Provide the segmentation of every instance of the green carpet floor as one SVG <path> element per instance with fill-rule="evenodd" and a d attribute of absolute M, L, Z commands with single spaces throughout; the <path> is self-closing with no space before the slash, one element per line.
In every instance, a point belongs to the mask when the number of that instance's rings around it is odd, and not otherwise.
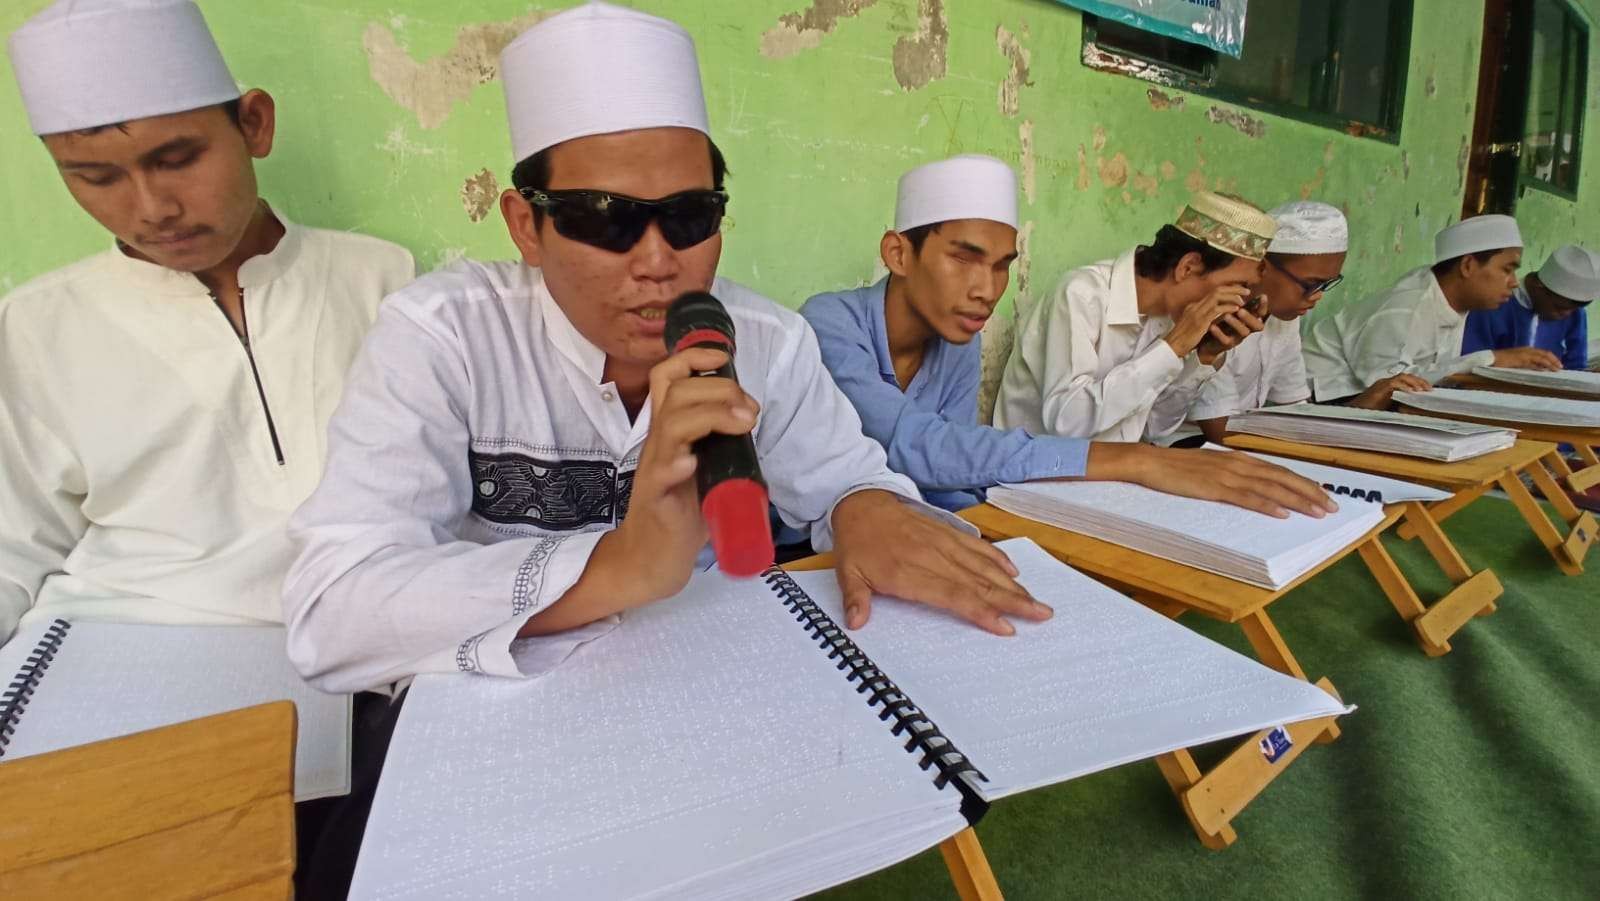
<path fill-rule="evenodd" d="M 977 829 L 999 882 L 1008 899 L 1302 898 L 1487 899 L 1600 899 L 1600 551 L 1590 555 L 1584 575 L 1564 577 L 1506 500 L 1480 499 L 1444 525 L 1473 568 L 1492 567 L 1506 588 L 1497 613 L 1468 623 L 1452 640 L 1453 652 L 1439 659 L 1424 657 L 1355 554 L 1278 601 L 1270 610 L 1286 641 L 1313 679 L 1326 674 L 1357 711 L 1341 720 L 1343 736 L 1335 743 L 1310 747 L 1234 821 L 1240 840 L 1224 852 L 1200 846 L 1153 762 L 1134 764 L 997 803 Z M 931 852 L 825 894 L 825 899 L 954 898 L 939 852 Z M 1446 583 L 1418 544 L 1389 537 L 1385 543 L 1424 598 L 1437 597 Z M 1181 621 L 1214 639 L 1249 654 L 1238 628 L 1190 616 Z"/>

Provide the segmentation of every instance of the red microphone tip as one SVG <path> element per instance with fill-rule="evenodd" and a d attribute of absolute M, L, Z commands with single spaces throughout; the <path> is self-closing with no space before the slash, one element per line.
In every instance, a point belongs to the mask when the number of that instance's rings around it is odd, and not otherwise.
<path fill-rule="evenodd" d="M 739 578 L 753 577 L 773 565 L 775 557 L 766 488 L 757 481 L 746 478 L 732 478 L 715 485 L 702 500 L 701 509 L 709 531 L 711 543 L 719 568 L 727 575 Z"/>

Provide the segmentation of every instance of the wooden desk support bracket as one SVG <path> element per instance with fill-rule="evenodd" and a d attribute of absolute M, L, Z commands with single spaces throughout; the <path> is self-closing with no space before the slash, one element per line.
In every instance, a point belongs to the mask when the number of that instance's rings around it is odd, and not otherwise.
<path fill-rule="evenodd" d="M 974 829 L 969 827 L 941 843 L 939 848 L 961 901 L 1001 901 L 1003 896 Z"/>

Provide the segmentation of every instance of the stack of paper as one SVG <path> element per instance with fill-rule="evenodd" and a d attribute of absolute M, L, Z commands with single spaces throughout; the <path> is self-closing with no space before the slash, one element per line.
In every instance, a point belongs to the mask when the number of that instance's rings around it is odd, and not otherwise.
<path fill-rule="evenodd" d="M 1485 391 L 1476 391 L 1437 388 L 1428 392 L 1396 392 L 1393 398 L 1402 405 L 1447 415 L 1468 416 L 1509 422 L 1564 427 L 1600 428 L 1600 401 L 1591 401 Z"/>
<path fill-rule="evenodd" d="M 999 486 L 988 493 L 988 501 L 1004 511 L 1269 589 L 1281 588 L 1344 549 L 1383 519 L 1382 505 L 1341 497 L 1339 511 L 1319 519 L 1292 512 L 1288 519 L 1279 519 L 1229 504 L 1176 496 L 1122 482 L 1034 482 Z M 1352 480 L 1364 478 L 1357 474 L 1320 466 Z M 1272 458 L 1272 462 L 1295 468 L 1311 465 Z"/>
<path fill-rule="evenodd" d="M 1484 366 L 1474 367 L 1473 373 L 1478 376 L 1505 383 L 1535 388 L 1547 389 L 1591 396 L 1600 398 L 1600 372 L 1564 370 L 1554 372 Z"/>
<path fill-rule="evenodd" d="M 1516 439 L 1515 430 L 1417 415 L 1348 407 L 1304 403 L 1259 409 L 1230 417 L 1226 426 L 1229 431 L 1323 446 L 1341 447 L 1410 456 L 1446 462 L 1468 459 L 1512 446 Z"/>

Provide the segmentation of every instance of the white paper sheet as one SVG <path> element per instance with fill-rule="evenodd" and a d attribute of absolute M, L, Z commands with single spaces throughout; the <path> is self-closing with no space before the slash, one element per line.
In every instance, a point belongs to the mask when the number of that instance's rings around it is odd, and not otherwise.
<path fill-rule="evenodd" d="M 1285 457 L 1247 451 L 1236 451 L 1282 466 L 1319 484 L 1333 495 L 1336 502 L 1341 504 L 1363 500 L 1381 504 L 1417 501 L 1430 503 L 1447 499 L 1451 496 L 1450 492 L 1401 480 Z M 1206 444 L 1207 450 L 1226 451 L 1232 450 L 1216 444 Z"/>
<path fill-rule="evenodd" d="M 1485 366 L 1473 368 L 1473 374 L 1496 381 L 1530 387 L 1551 389 L 1589 395 L 1600 398 L 1600 372 L 1562 370 L 1553 372 Z"/>
<path fill-rule="evenodd" d="M 1436 388 L 1428 392 L 1395 392 L 1394 399 L 1403 405 L 1447 415 L 1461 415 L 1519 423 L 1588 428 L 1600 428 L 1600 401 L 1592 401 L 1486 391 Z"/>
<path fill-rule="evenodd" d="M 296 800 L 346 794 L 350 789 L 350 696 L 324 694 L 301 680 L 287 659 L 284 629 L 278 627 L 173 626 L 73 622 L 21 716 L 2 758 L 8 760 L 124 735 L 277 700 L 292 700 L 297 707 Z M 50 623 L 41 622 L 20 630 L 0 651 L 0 691 L 4 691 L 29 657 Z"/>

